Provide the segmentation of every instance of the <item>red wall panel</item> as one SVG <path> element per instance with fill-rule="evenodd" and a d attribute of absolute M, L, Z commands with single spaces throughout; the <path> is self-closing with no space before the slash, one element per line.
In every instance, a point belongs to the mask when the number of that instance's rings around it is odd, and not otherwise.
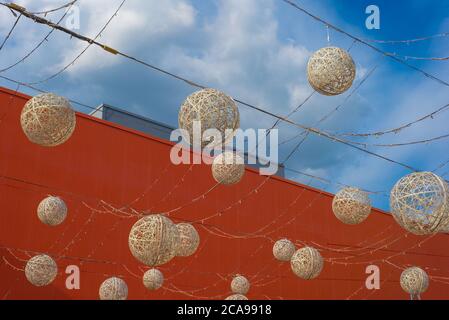
<path fill-rule="evenodd" d="M 109 276 L 120 276 L 128 283 L 130 299 L 221 299 L 230 294 L 229 286 L 233 274 L 243 274 L 251 280 L 251 288 L 247 296 L 251 299 L 409 299 L 399 286 L 400 267 L 416 264 L 426 269 L 432 277 L 429 290 L 423 295 L 423 299 L 447 299 L 448 293 L 449 257 L 447 251 L 448 235 L 440 234 L 433 237 L 419 237 L 405 234 L 388 214 L 374 209 L 369 219 L 359 226 L 346 226 L 335 218 L 331 209 L 332 195 L 277 177 L 268 179 L 247 168 L 243 181 L 235 186 L 220 186 L 200 197 L 215 184 L 207 165 L 172 165 L 169 158 L 170 143 L 78 113 L 76 132 L 66 144 L 53 148 L 45 148 L 29 143 L 20 127 L 20 110 L 29 97 L 1 88 L 0 93 L 0 248 L 0 299 L 97 299 L 99 285 Z M 195 256 L 175 259 L 160 268 L 166 278 L 163 289 L 150 293 L 143 286 L 141 278 L 145 269 L 129 252 L 127 239 L 130 228 L 138 218 L 131 213 L 136 212 L 169 213 L 174 222 L 193 221 L 201 237 L 200 246 Z M 306 244 L 318 247 L 326 260 L 323 272 L 316 280 L 306 281 L 293 276 L 289 263 L 276 262 L 272 255 L 273 242 L 284 237 L 295 240 L 299 246 Z M 40 252 L 52 255 L 58 263 L 59 275 L 49 287 L 37 288 L 28 283 L 22 270 L 30 256 Z M 57 227 L 44 226 L 37 218 L 36 209 L 39 202 L 49 194 L 62 197 L 70 208 L 66 222 Z M 365 268 L 372 263 L 381 268 L 381 289 L 370 291 L 365 288 Z M 65 284 L 66 279 L 65 268 L 69 265 L 78 265 L 81 271 L 81 290 L 67 290 Z M 111 207 L 125 208 L 121 211 L 113 211 Z"/>

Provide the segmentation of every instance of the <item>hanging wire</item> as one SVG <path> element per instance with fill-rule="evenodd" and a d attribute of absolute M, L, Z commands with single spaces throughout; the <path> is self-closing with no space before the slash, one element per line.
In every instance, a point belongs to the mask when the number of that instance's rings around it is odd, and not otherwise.
<path fill-rule="evenodd" d="M 27 59 L 35 52 L 45 43 L 46 43 L 51 35 L 55 30 L 55 28 L 52 28 L 42 40 L 30 51 L 26 54 L 20 59 L 14 63 L 2 69 L 0 69 L 0 73 L 5 72 L 13 68 L 23 62 Z M 75 5 L 78 0 L 73 0 L 70 5 L 63 15 L 57 22 L 56 24 L 59 25 L 65 18 L 70 11 L 73 5 Z"/>
<path fill-rule="evenodd" d="M 22 14 L 20 14 L 15 21 L 13 25 L 4 39 L 0 46 L 0 51 L 2 50 L 6 43 L 10 38 L 11 36 L 22 16 Z"/>

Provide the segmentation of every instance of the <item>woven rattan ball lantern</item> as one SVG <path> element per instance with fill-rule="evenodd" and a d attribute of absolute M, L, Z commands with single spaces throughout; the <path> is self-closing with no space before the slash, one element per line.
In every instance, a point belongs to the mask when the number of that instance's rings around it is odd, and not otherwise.
<path fill-rule="evenodd" d="M 351 87 L 356 74 L 356 68 L 354 62 L 349 53 L 342 49 L 337 47 L 326 47 L 320 49 L 313 54 L 309 60 L 308 65 L 308 79 L 311 86 L 318 92 L 324 95 L 331 96 L 343 93 Z"/>
<path fill-rule="evenodd" d="M 186 223 L 181 223 L 176 225 L 179 235 L 179 240 L 176 252 L 177 256 L 185 257 L 190 256 L 195 253 L 198 247 L 200 242 L 200 238 L 198 233 L 196 229 L 190 224 Z"/>
<path fill-rule="evenodd" d="M 353 225 L 358 224 L 364 221 L 369 215 L 371 211 L 371 203 L 367 192 L 358 189 L 356 188 L 348 187 L 342 189 L 334 196 L 332 204 L 332 208 L 335 215 L 338 219 L 344 223 L 349 225 Z"/>
<path fill-rule="evenodd" d="M 273 247 L 273 254 L 276 259 L 280 261 L 286 262 L 291 260 L 292 257 L 296 250 L 295 246 L 290 240 L 286 239 L 281 239 L 276 242 Z"/>
<path fill-rule="evenodd" d="M 178 120 L 179 124 L 179 128 L 186 130 L 190 136 L 189 142 L 193 145 L 193 121 L 200 121 L 201 125 L 201 137 L 207 129 L 216 129 L 221 133 L 222 141 L 202 141 L 201 148 L 211 143 L 214 146 L 224 144 L 233 138 L 235 131 L 240 125 L 240 118 L 238 108 L 234 100 L 225 94 L 215 89 L 203 89 L 188 96 L 180 108 Z M 226 133 L 226 129 L 231 130 Z"/>
<path fill-rule="evenodd" d="M 429 279 L 427 273 L 422 269 L 418 267 L 412 267 L 403 271 L 400 278 L 400 283 L 403 290 L 408 293 L 412 295 L 418 295 L 425 292 L 427 290 L 429 283 Z"/>
<path fill-rule="evenodd" d="M 129 235 L 129 247 L 131 252 L 136 259 L 148 266 L 158 266 L 169 262 L 176 254 L 179 238 L 178 230 L 171 220 L 164 216 L 157 214 L 147 216 L 137 221 L 132 228 Z"/>
<path fill-rule="evenodd" d="M 449 218 L 449 188 L 447 184 L 443 179 L 431 172 L 414 172 L 400 179 L 393 188 L 390 195 L 390 209 L 395 219 L 403 228 L 416 235 L 424 235 L 436 233 L 445 226 Z"/>
<path fill-rule="evenodd" d="M 99 291 L 99 296 L 101 300 L 126 300 L 128 295 L 128 287 L 125 281 L 116 277 L 112 277 L 105 280 L 101 285 Z"/>
<path fill-rule="evenodd" d="M 212 166 L 212 173 L 215 180 L 219 183 L 225 185 L 232 185 L 240 182 L 243 176 L 245 171 L 244 159 L 237 154 L 232 152 L 227 151 L 217 156 L 214 160 Z"/>
<path fill-rule="evenodd" d="M 50 93 L 46 93 L 34 97 L 27 102 L 22 110 L 21 117 L 21 125 L 25 134 L 31 142 L 42 146 L 49 147 L 57 146 L 67 141 L 74 132 L 76 124 L 76 118 L 75 113 L 67 99 Z"/>
<path fill-rule="evenodd" d="M 146 271 L 143 277 L 143 283 L 146 288 L 150 290 L 156 290 L 163 286 L 164 278 L 162 272 L 157 269 L 151 269 L 147 271 Z"/>
<path fill-rule="evenodd" d="M 245 296 L 240 294 L 234 294 L 232 295 L 227 297 L 225 300 L 247 300 L 249 299 Z"/>
<path fill-rule="evenodd" d="M 62 223 L 66 219 L 67 213 L 67 208 L 65 202 L 61 198 L 57 197 L 49 196 L 41 201 L 37 209 L 37 215 L 41 222 L 47 225 L 52 226 L 56 226 Z"/>
<path fill-rule="evenodd" d="M 321 255 L 317 249 L 310 247 L 303 247 L 295 252 L 291 259 L 291 267 L 294 273 L 299 277 L 305 280 L 315 279 L 321 272 L 323 267 L 323 260 Z"/>
<path fill-rule="evenodd" d="M 244 295 L 249 291 L 250 285 L 250 284 L 247 278 L 241 275 L 238 275 L 234 277 L 231 283 L 231 291 L 235 294 L 239 294 Z"/>
<path fill-rule="evenodd" d="M 43 254 L 32 257 L 27 263 L 25 269 L 25 274 L 28 281 L 35 286 L 41 287 L 42 286 L 46 286 L 53 282 L 57 275 L 58 270 L 56 262 L 50 257 L 47 255 Z"/>

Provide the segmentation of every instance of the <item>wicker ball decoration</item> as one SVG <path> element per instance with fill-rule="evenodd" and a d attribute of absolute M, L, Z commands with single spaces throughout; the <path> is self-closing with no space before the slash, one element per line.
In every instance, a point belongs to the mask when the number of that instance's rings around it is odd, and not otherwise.
<path fill-rule="evenodd" d="M 25 275 L 28 281 L 35 286 L 41 287 L 42 286 L 46 286 L 52 283 L 55 278 L 56 278 L 58 270 L 56 262 L 48 255 L 43 254 L 32 257 L 27 263 L 25 269 Z"/>
<path fill-rule="evenodd" d="M 414 172 L 400 179 L 393 188 L 390 195 L 390 208 L 393 215 L 398 224 L 410 232 L 417 235 L 426 235 L 436 233 L 449 222 L 449 189 L 448 185 L 443 179 L 431 172 Z"/>
<path fill-rule="evenodd" d="M 164 278 L 162 272 L 157 269 L 151 269 L 147 271 L 146 271 L 143 277 L 143 283 L 146 288 L 150 290 L 156 290 L 163 286 Z"/>
<path fill-rule="evenodd" d="M 429 285 L 429 279 L 427 273 L 419 267 L 412 267 L 403 271 L 400 278 L 400 283 L 403 290 L 408 293 L 413 295 L 423 293 L 426 291 Z"/>
<path fill-rule="evenodd" d="M 320 49 L 313 54 L 309 60 L 307 69 L 308 73 L 308 79 L 311 86 L 318 92 L 324 95 L 331 96 L 343 93 L 351 87 L 356 74 L 356 68 L 354 62 L 349 53 L 342 49 L 337 47 L 326 47 Z"/>
<path fill-rule="evenodd" d="M 200 238 L 198 233 L 196 229 L 190 224 L 186 223 L 181 223 L 176 225 L 179 235 L 179 240 L 176 252 L 176 256 L 186 257 L 190 256 L 195 253 L 198 247 L 200 242 Z"/>
<path fill-rule="evenodd" d="M 37 215 L 41 222 L 47 225 L 52 226 L 56 226 L 62 223 L 66 219 L 67 213 L 67 207 L 64 201 L 60 197 L 49 196 L 41 201 L 38 206 L 37 211 Z"/>
<path fill-rule="evenodd" d="M 50 147 L 61 145 L 69 139 L 75 130 L 76 122 L 75 112 L 72 108 L 68 100 L 62 97 L 49 93 L 45 93 L 34 97 L 27 102 L 22 110 L 21 117 L 21 125 L 24 132 L 30 141 L 41 146 Z"/>
<path fill-rule="evenodd" d="M 144 217 L 137 221 L 133 226 L 130 232 L 128 241 L 130 250 L 135 258 L 146 265 L 151 266 L 158 266 L 169 262 L 176 254 L 179 238 L 179 234 L 178 230 L 171 220 L 166 217 L 159 214 L 155 214 Z"/>
<path fill-rule="evenodd" d="M 201 136 L 207 129 L 215 129 L 219 130 L 222 136 L 223 141 L 214 141 L 211 146 L 215 146 L 221 143 L 224 144 L 233 138 L 235 131 L 240 125 L 240 117 L 238 107 L 233 99 L 220 91 L 213 89 L 203 89 L 188 96 L 182 105 L 180 109 L 178 118 L 179 128 L 187 130 L 190 136 L 190 143 L 193 144 L 193 121 L 201 121 Z M 213 141 L 211 141 L 202 141 L 201 146 L 204 147 Z M 231 131 L 226 134 L 226 129 L 230 129 Z"/>
<path fill-rule="evenodd" d="M 247 300 L 249 299 L 245 296 L 241 294 L 234 294 L 232 295 L 227 297 L 225 300 Z"/>
<path fill-rule="evenodd" d="M 332 208 L 335 215 L 338 219 L 344 223 L 349 225 L 353 225 L 358 224 L 364 221 L 369 215 L 371 211 L 371 203 L 367 192 L 361 190 L 356 188 L 348 187 L 342 189 L 334 196 L 332 204 Z"/>
<path fill-rule="evenodd" d="M 226 151 L 215 158 L 212 165 L 212 173 L 215 180 L 219 183 L 225 185 L 231 185 L 240 182 L 245 172 L 245 166 L 243 158 L 234 152 Z"/>
<path fill-rule="evenodd" d="M 292 257 L 296 250 L 295 246 L 290 240 L 286 239 L 281 239 L 276 242 L 273 247 L 273 254 L 276 259 L 280 261 L 286 262 L 291 260 Z"/>
<path fill-rule="evenodd" d="M 105 280 L 101 285 L 99 291 L 99 296 L 101 300 L 126 300 L 128 295 L 128 287 L 125 281 L 116 277 L 112 277 Z"/>
<path fill-rule="evenodd" d="M 323 259 L 321 255 L 317 249 L 310 247 L 303 247 L 295 252 L 291 259 L 291 267 L 294 273 L 299 277 L 305 280 L 315 279 L 321 272 L 323 267 Z"/>
<path fill-rule="evenodd" d="M 235 294 L 239 294 L 244 295 L 249 291 L 250 285 L 250 284 L 247 278 L 241 275 L 238 275 L 234 277 L 231 283 L 231 291 Z"/>

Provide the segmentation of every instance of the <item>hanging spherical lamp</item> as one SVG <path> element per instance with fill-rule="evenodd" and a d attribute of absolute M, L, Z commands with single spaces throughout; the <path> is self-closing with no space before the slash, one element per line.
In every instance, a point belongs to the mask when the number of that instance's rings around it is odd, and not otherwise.
<path fill-rule="evenodd" d="M 180 223 L 175 226 L 178 230 L 179 236 L 179 240 L 176 252 L 177 256 L 185 257 L 190 256 L 195 253 L 199 245 L 200 241 L 199 235 L 195 228 L 191 224 L 185 223 Z"/>
<path fill-rule="evenodd" d="M 55 278 L 56 278 L 58 270 L 56 262 L 50 257 L 47 255 L 43 254 L 32 257 L 27 263 L 25 269 L 25 274 L 28 281 L 35 286 L 46 286 L 52 283 Z"/>
<path fill-rule="evenodd" d="M 247 300 L 249 299 L 245 296 L 240 294 L 234 294 L 232 295 L 227 297 L 225 300 Z"/>
<path fill-rule="evenodd" d="M 231 291 L 235 294 L 239 294 L 244 295 L 249 291 L 250 285 L 250 284 L 247 278 L 241 275 L 238 275 L 234 277 L 231 283 Z"/>
<path fill-rule="evenodd" d="M 189 134 L 189 141 L 193 146 L 193 127 L 194 121 L 200 121 L 201 127 L 201 137 L 206 130 L 211 129 L 217 129 L 221 134 L 223 140 L 217 141 L 211 141 L 211 139 L 205 141 L 201 141 L 200 146 L 204 147 L 212 142 L 212 146 L 226 143 L 232 139 L 235 133 L 235 130 L 239 128 L 240 124 L 240 118 L 238 108 L 234 100 L 225 94 L 215 89 L 203 89 L 188 96 L 180 108 L 178 120 L 180 129 L 186 130 Z"/>
<path fill-rule="evenodd" d="M 169 262 L 176 254 L 179 238 L 179 234 L 178 230 L 171 220 L 164 216 L 159 214 L 155 214 L 144 217 L 137 221 L 132 228 L 129 235 L 129 247 L 131 252 L 136 259 L 148 266 L 158 266 Z"/>
<path fill-rule="evenodd" d="M 324 95 L 331 96 L 343 93 L 351 87 L 356 75 L 356 68 L 354 62 L 349 53 L 342 49 L 337 47 L 326 47 L 320 49 L 313 54 L 309 60 L 307 69 L 308 75 L 308 80 L 311 86 L 318 92 Z"/>
<path fill-rule="evenodd" d="M 231 185 L 240 182 L 243 176 L 245 171 L 244 159 L 237 154 L 232 152 L 227 151 L 217 156 L 214 160 L 212 166 L 212 173 L 215 180 L 219 183 L 225 185 Z"/>
<path fill-rule="evenodd" d="M 408 293 L 412 295 L 418 295 L 425 292 L 429 285 L 429 279 L 427 273 L 422 269 L 418 267 L 412 267 L 403 271 L 400 278 L 400 283 L 403 290 Z"/>
<path fill-rule="evenodd" d="M 126 300 L 128 295 L 128 287 L 125 281 L 116 277 L 112 277 L 105 280 L 101 285 L 99 291 L 99 296 L 101 300 Z"/>
<path fill-rule="evenodd" d="M 75 130 L 76 122 L 75 112 L 72 108 L 69 101 L 62 97 L 49 93 L 45 93 L 34 97 L 28 101 L 22 109 L 21 118 L 21 125 L 24 132 L 30 141 L 36 144 L 47 147 L 57 146 L 67 141 L 71 136 Z"/>
<path fill-rule="evenodd" d="M 273 247 L 273 254 L 274 256 L 277 260 L 285 262 L 290 261 L 296 249 L 295 246 L 290 240 L 286 239 L 281 239 L 276 242 Z"/>
<path fill-rule="evenodd" d="M 317 249 L 310 247 L 303 247 L 295 252 L 291 259 L 291 267 L 294 273 L 299 277 L 305 280 L 315 279 L 321 272 L 323 267 L 323 259 L 321 255 Z"/>
<path fill-rule="evenodd" d="M 164 278 L 162 272 L 157 269 L 151 269 L 147 271 L 146 271 L 143 277 L 143 282 L 145 287 L 150 290 L 156 290 L 163 286 Z"/>
<path fill-rule="evenodd" d="M 442 178 L 431 172 L 414 172 L 400 179 L 393 188 L 390 195 L 390 208 L 393 215 L 398 224 L 410 232 L 417 235 L 426 235 L 436 233 L 449 222 L 449 189 L 448 185 Z"/>
<path fill-rule="evenodd" d="M 62 223 L 66 219 L 67 213 L 67 207 L 65 203 L 61 198 L 57 197 L 49 196 L 41 201 L 37 209 L 37 215 L 41 222 L 47 225 L 52 226 L 56 226 Z"/>
<path fill-rule="evenodd" d="M 341 190 L 334 196 L 332 204 L 332 208 L 335 215 L 340 221 L 346 224 L 353 225 L 358 224 L 364 221 L 369 215 L 371 211 L 371 203 L 367 192 L 363 191 L 359 189 L 350 187 L 346 187 Z"/>

